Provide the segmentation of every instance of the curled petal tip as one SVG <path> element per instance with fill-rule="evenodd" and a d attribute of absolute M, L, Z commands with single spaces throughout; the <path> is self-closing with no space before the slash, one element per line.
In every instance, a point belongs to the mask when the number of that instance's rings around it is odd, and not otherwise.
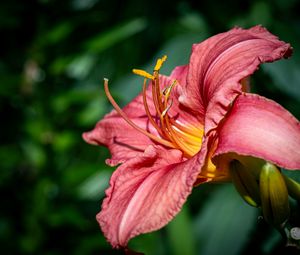
<path fill-rule="evenodd" d="M 235 28 L 227 32 L 216 35 L 199 44 L 194 44 L 190 60 L 187 78 L 187 84 L 183 92 L 188 100 L 182 101 L 185 105 L 194 111 L 205 120 L 205 132 L 206 134 L 217 126 L 228 110 L 231 103 L 238 94 L 242 92 L 240 81 L 252 74 L 258 67 L 261 63 L 274 61 L 285 57 L 289 57 L 292 52 L 290 44 L 281 41 L 267 30 L 260 26 L 256 26 L 249 29 Z"/>
<path fill-rule="evenodd" d="M 85 132 L 82 134 L 82 138 L 83 138 L 85 142 L 90 143 L 88 144 L 98 145 L 98 143 L 94 140 L 93 135 L 93 131 L 89 131 L 91 132 Z"/>

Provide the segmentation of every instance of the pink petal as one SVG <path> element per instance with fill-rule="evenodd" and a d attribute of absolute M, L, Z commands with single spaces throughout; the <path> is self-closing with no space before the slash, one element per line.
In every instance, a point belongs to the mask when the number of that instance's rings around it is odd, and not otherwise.
<path fill-rule="evenodd" d="M 219 139 L 218 147 L 215 154 L 217 155 L 229 152 L 234 152 L 241 155 L 248 155 L 264 159 L 268 161 L 272 162 L 281 167 L 291 169 L 300 169 L 300 126 L 299 121 L 292 116 L 289 112 L 275 102 L 259 96 L 250 94 L 244 94 L 239 96 L 235 101 L 229 115 L 228 115 L 218 131 Z"/>
<path fill-rule="evenodd" d="M 103 119 L 98 122 L 93 130 L 83 134 L 83 139 L 90 144 L 103 145 L 108 147 L 112 156 L 112 157 L 105 162 L 112 166 L 125 162 L 126 160 L 142 154 L 149 145 L 154 144 L 152 140 L 131 126 L 114 110 L 112 112 L 106 115 Z M 135 123 L 136 125 L 153 134 L 158 136 L 157 132 L 150 122 L 146 114 L 144 107 L 142 94 L 140 94 L 128 104 L 122 109 L 131 121 Z M 151 90 L 151 86 L 149 86 L 146 94 L 149 108 L 152 115 L 155 116 L 155 109 L 152 98 Z"/>
<path fill-rule="evenodd" d="M 157 144 L 131 126 L 114 110 L 105 116 L 102 120 L 98 122 L 96 126 L 92 131 L 86 132 L 83 135 L 83 139 L 87 142 L 91 144 L 107 146 L 111 152 L 112 158 L 106 161 L 109 165 L 113 166 L 124 162 L 128 159 L 141 155 L 148 146 Z M 140 94 L 126 106 L 123 110 L 131 121 L 143 129 L 158 137 L 160 137 L 156 129 L 152 125 L 147 117 L 143 102 L 142 94 Z M 170 103 L 172 100 L 172 106 L 168 112 L 169 115 L 174 117 L 179 122 L 195 128 L 201 129 L 202 125 L 196 117 L 194 116 L 186 109 L 178 103 L 179 92 L 180 92 L 182 88 L 180 83 L 178 83 L 173 89 L 170 98 Z M 147 101 L 151 114 L 154 119 L 158 117 L 153 103 L 152 92 L 151 83 L 146 92 L 147 97 Z M 175 78 L 161 75 L 160 78 L 160 82 L 161 90 L 171 85 Z"/>
<path fill-rule="evenodd" d="M 183 65 L 185 66 L 178 66 L 175 68 L 174 69 L 171 74 L 170 77 L 176 79 L 182 87 L 185 87 L 186 85 L 187 76 L 188 72 L 188 65 Z"/>
<path fill-rule="evenodd" d="M 170 80 L 177 80 L 177 85 L 174 87 L 172 95 L 172 99 L 173 101 L 172 106 L 168 112 L 170 116 L 175 116 L 176 120 L 180 123 L 186 126 L 199 129 L 203 129 L 203 123 L 204 125 L 203 119 L 196 115 L 194 113 L 191 109 L 187 107 L 183 104 L 181 104 L 181 98 L 183 93 L 183 89 L 187 86 L 186 85 L 188 70 L 188 65 L 184 65 L 186 66 L 177 66 L 172 72 L 170 76 Z"/>
<path fill-rule="evenodd" d="M 205 133 L 216 127 L 226 113 L 231 102 L 241 91 L 241 86 L 240 81 L 254 72 L 261 63 L 274 61 L 283 57 L 287 57 L 291 55 L 291 48 L 289 44 L 281 41 L 262 27 L 257 26 L 247 30 L 239 28 L 235 28 L 227 32 L 216 35 L 199 44 L 194 44 L 189 66 L 187 85 L 182 95 L 181 102 L 190 108 L 204 119 L 205 116 Z"/>
<path fill-rule="evenodd" d="M 121 117 L 114 111 L 107 115 L 104 119 L 97 123 L 96 127 L 92 131 L 83 133 L 83 137 L 85 141 L 91 144 L 104 145 L 108 147 L 112 156 L 111 155 L 111 159 L 106 160 L 106 163 L 112 166 L 122 163 L 129 159 L 139 155 L 143 153 L 146 147 L 153 143 L 152 140 L 132 127 Z M 146 118 L 141 118 L 132 119 L 137 125 L 147 130 L 147 125 L 149 125 Z"/>
<path fill-rule="evenodd" d="M 206 147 L 195 157 L 189 160 L 183 162 L 182 153 L 177 150 L 167 150 L 160 147 L 149 146 L 143 155 L 129 160 L 121 165 L 113 174 L 110 181 L 110 187 L 106 192 L 107 196 L 103 202 L 102 208 L 101 212 L 97 215 L 97 219 L 108 241 L 115 247 L 125 247 L 130 239 L 137 235 L 155 230 L 160 228 L 167 224 L 180 210 L 190 192 L 203 164 L 206 153 Z"/>

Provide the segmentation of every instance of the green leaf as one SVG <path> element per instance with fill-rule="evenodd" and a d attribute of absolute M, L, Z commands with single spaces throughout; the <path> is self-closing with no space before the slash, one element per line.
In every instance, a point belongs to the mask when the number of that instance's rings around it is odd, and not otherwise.
<path fill-rule="evenodd" d="M 62 152 L 66 151 L 72 147 L 73 147 L 76 142 L 77 137 L 76 137 L 75 133 L 72 132 L 68 130 L 69 131 L 60 132 L 56 133 L 53 140 L 53 146 L 56 152 Z"/>
<path fill-rule="evenodd" d="M 166 228 L 168 235 L 171 250 L 173 255 L 192 255 L 196 254 L 196 241 L 192 231 L 192 224 L 191 217 L 189 213 L 188 208 L 187 206 L 184 206 L 181 211 L 176 217 L 176 218 L 169 223 Z"/>
<path fill-rule="evenodd" d="M 128 247 L 132 250 L 138 252 L 140 252 L 146 255 L 150 255 L 152 254 L 159 255 L 163 255 L 167 254 L 165 250 L 164 249 L 164 238 L 162 238 L 161 233 L 160 231 L 157 231 L 153 232 L 140 235 L 130 240 Z"/>
<path fill-rule="evenodd" d="M 78 191 L 79 197 L 83 199 L 94 200 L 98 200 L 104 196 L 104 192 L 105 190 L 108 186 L 109 179 L 111 175 L 111 171 L 107 170 L 101 170 L 88 178 L 79 186 Z"/>
<path fill-rule="evenodd" d="M 115 44 L 145 29 L 146 25 L 147 25 L 145 20 L 141 18 L 137 18 L 112 28 L 106 32 L 102 33 L 95 37 L 91 39 L 85 44 L 85 48 L 90 52 L 95 53 L 99 53 L 110 47 Z"/>
<path fill-rule="evenodd" d="M 299 101 L 300 95 L 300 76 L 299 63 L 297 63 L 295 59 L 292 58 L 287 61 L 281 61 L 270 64 L 263 65 L 263 69 L 268 73 L 269 73 L 276 87 L 290 96 L 294 99 Z"/>
<path fill-rule="evenodd" d="M 263 254 L 271 254 L 272 249 L 282 241 L 282 237 L 279 232 L 274 229 L 273 228 L 271 234 L 268 235 L 266 240 L 264 242 L 262 246 Z"/>
<path fill-rule="evenodd" d="M 197 33 L 184 34 L 171 39 L 162 48 L 156 55 L 154 59 L 148 63 L 145 67 L 141 68 L 145 70 L 151 72 L 156 62 L 156 60 L 164 55 L 168 56 L 167 60 L 164 64 L 161 70 L 161 74 L 169 75 L 176 66 L 183 65 L 188 63 L 193 43 L 198 42 L 204 39 L 207 35 L 203 30 L 202 34 Z M 118 81 L 114 83 L 113 90 L 121 91 L 124 90 L 124 84 L 129 84 L 126 87 L 126 93 L 122 93 L 122 98 L 124 102 L 128 102 L 138 94 L 142 89 L 143 78 L 132 74 L 128 74 L 128 75 Z M 132 67 L 135 68 L 139 68 L 141 67 Z"/>
<path fill-rule="evenodd" d="M 292 179 L 298 182 L 299 184 L 300 182 L 300 172 L 296 170 L 288 170 L 282 169 L 282 173 Z"/>
<path fill-rule="evenodd" d="M 102 116 L 107 112 L 107 108 L 105 104 L 106 103 L 106 99 L 103 95 L 102 98 L 98 92 L 99 96 L 87 103 L 87 105 L 78 113 L 77 118 L 78 116 L 78 121 L 80 125 L 93 126 L 100 118 Z"/>
<path fill-rule="evenodd" d="M 186 30 L 184 31 L 188 31 L 195 32 L 195 34 L 201 34 L 205 33 L 206 35 L 207 27 L 206 23 L 203 16 L 203 15 L 200 14 L 195 12 L 187 12 L 181 19 L 180 17 L 179 24 Z"/>
<path fill-rule="evenodd" d="M 251 24 L 261 24 L 265 26 L 267 26 L 272 22 L 271 11 L 271 6 L 266 3 L 262 1 L 260 1 L 255 3 L 254 3 L 252 7 L 252 10 L 250 11 L 249 20 Z"/>
<path fill-rule="evenodd" d="M 76 57 L 72 60 L 70 64 L 66 67 L 66 71 L 70 78 L 71 77 L 77 79 L 81 79 L 81 80 L 87 77 L 93 67 L 94 67 L 96 60 L 95 56 L 94 56 L 90 54 L 84 54 Z"/>
<path fill-rule="evenodd" d="M 70 35 L 74 28 L 74 24 L 68 21 L 64 22 L 54 26 L 48 33 L 41 38 L 43 41 L 43 43 L 48 45 L 51 44 L 55 44 L 60 42 L 64 40 Z"/>
<path fill-rule="evenodd" d="M 94 102 L 95 101 L 102 102 L 103 100 L 100 93 L 102 91 L 97 87 L 85 87 L 81 86 L 83 87 L 76 87 L 64 93 L 56 95 L 51 101 L 51 106 L 53 110 L 57 113 L 63 113 L 69 110 L 69 108 L 73 106 L 74 104 L 78 104 L 82 103 L 84 105 L 93 101 Z"/>
<path fill-rule="evenodd" d="M 199 254 L 210 255 L 217 255 L 222 254 L 231 255 L 240 254 L 244 245 L 246 244 L 249 239 L 249 235 L 253 227 L 255 227 L 257 214 L 255 209 L 245 204 L 234 189 L 232 185 L 224 185 L 217 190 L 207 201 L 202 210 L 198 215 L 194 223 L 194 229 L 196 237 L 197 237 Z"/>
<path fill-rule="evenodd" d="M 34 142 L 30 140 L 27 140 L 23 142 L 22 147 L 24 155 L 25 155 L 26 161 L 37 168 L 39 168 L 45 165 L 47 160 L 47 155 L 46 157 L 45 151 L 43 147 L 41 144 Z"/>

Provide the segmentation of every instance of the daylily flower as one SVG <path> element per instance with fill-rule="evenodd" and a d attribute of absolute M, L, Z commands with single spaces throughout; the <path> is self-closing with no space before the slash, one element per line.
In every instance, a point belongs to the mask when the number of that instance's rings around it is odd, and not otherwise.
<path fill-rule="evenodd" d="M 84 133 L 83 137 L 88 143 L 107 146 L 113 156 L 105 162 L 111 166 L 119 165 L 110 179 L 110 184 L 97 219 L 106 238 L 115 248 L 126 247 L 130 239 L 140 234 L 156 230 L 167 224 L 180 210 L 194 186 L 206 182 L 226 181 L 231 179 L 229 170 L 231 162 L 238 162 L 243 165 L 252 164 L 257 158 L 287 169 L 300 169 L 300 126 L 298 120 L 277 103 L 261 96 L 249 93 L 249 76 L 264 62 L 270 62 L 290 56 L 292 51 L 290 45 L 280 40 L 262 27 L 257 26 L 247 30 L 236 28 L 212 37 L 199 44 L 193 45 L 189 65 L 176 67 L 170 76 L 160 75 L 159 71 L 166 57 L 159 59 L 152 74 L 139 70 L 133 72 L 145 78 L 142 93 L 121 109 L 113 99 L 108 88 L 108 80 L 105 80 L 105 93 L 115 109 L 101 120 L 92 131 Z"/>

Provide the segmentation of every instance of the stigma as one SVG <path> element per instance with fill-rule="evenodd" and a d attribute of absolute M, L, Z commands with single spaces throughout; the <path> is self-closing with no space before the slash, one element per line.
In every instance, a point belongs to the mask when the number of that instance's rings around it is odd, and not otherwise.
<path fill-rule="evenodd" d="M 166 147 L 181 150 L 183 154 L 186 158 L 190 158 L 196 154 L 201 148 L 203 133 L 203 129 L 196 128 L 192 125 L 185 125 L 169 114 L 169 112 L 173 104 L 173 97 L 172 92 L 174 88 L 179 82 L 175 79 L 166 86 L 161 89 L 159 72 L 163 64 L 166 60 L 168 56 L 164 56 L 158 59 L 154 68 L 152 74 L 140 69 L 133 69 L 133 73 L 138 75 L 144 77 L 142 93 L 142 97 L 145 113 L 150 122 L 157 132 L 156 135 L 147 130 L 140 127 L 131 120 L 115 101 L 109 90 L 108 83 L 108 79 L 104 79 L 104 87 L 106 95 L 114 108 L 127 123 L 132 127 L 149 138 L 155 143 L 162 145 Z M 147 90 L 147 83 L 150 79 L 150 93 L 152 97 L 152 100 L 147 99 L 147 95 L 149 97 Z M 150 112 L 149 103 L 153 104 L 155 109 L 155 114 Z"/>

